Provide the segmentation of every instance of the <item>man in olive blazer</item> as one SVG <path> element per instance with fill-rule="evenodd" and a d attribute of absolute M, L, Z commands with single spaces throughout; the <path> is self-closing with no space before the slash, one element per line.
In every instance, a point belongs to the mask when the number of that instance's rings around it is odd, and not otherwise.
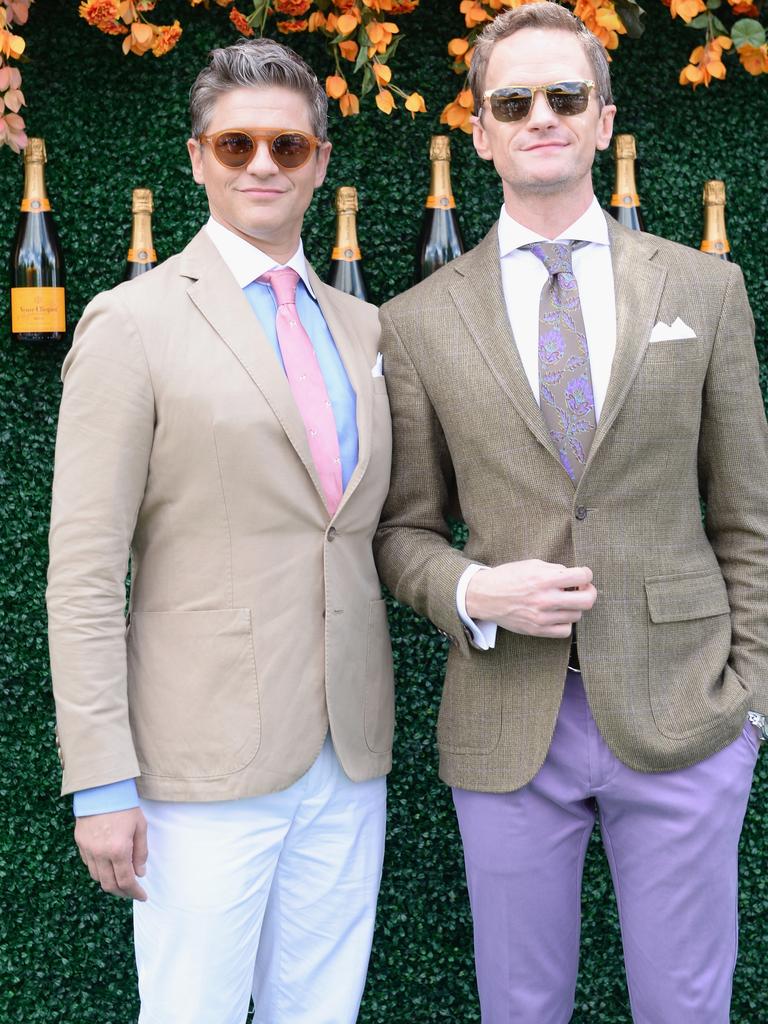
<path fill-rule="evenodd" d="M 354 1024 L 365 980 L 383 855 L 386 774 L 392 765 L 393 679 L 387 620 L 370 545 L 389 483 L 391 434 L 389 408 L 378 355 L 379 327 L 375 308 L 324 284 L 306 262 L 300 238 L 303 215 L 325 174 L 330 151 L 325 93 L 306 64 L 288 49 L 265 39 L 216 50 L 192 89 L 190 154 L 195 181 L 206 187 L 212 218 L 183 251 L 140 278 L 99 296 L 87 308 L 65 362 L 53 489 L 48 597 L 51 660 L 65 793 L 75 793 L 76 840 L 92 876 L 106 891 L 133 898 L 142 1024 L 243 1024 L 252 994 L 259 1022 Z M 331 406 L 340 498 L 332 502 L 312 448 L 317 411 L 303 411 L 305 381 L 313 373 Z M 130 607 L 126 618 L 124 589 L 130 551 Z M 294 300 L 286 300 L 274 275 L 292 284 Z M 304 355 L 303 371 L 289 379 L 287 367 Z"/>
<path fill-rule="evenodd" d="M 564 9 L 549 3 L 524 6 L 501 16 L 485 32 L 472 59 L 476 148 L 501 174 L 506 204 L 499 221 L 477 247 L 382 308 L 382 350 L 393 416 L 393 480 L 375 547 L 380 573 L 395 595 L 427 616 L 452 640 L 437 727 L 441 778 L 452 786 L 465 850 L 483 1023 L 560 1024 L 570 1019 L 578 960 L 578 914 L 581 865 L 597 807 L 617 890 L 634 1020 L 652 1024 L 726 1024 L 735 951 L 736 849 L 758 747 L 748 711 L 768 713 L 768 446 L 751 317 L 740 269 L 658 237 L 627 231 L 602 214 L 593 197 L 590 170 L 595 150 L 609 145 L 614 110 L 604 52 L 594 38 Z M 529 246 L 538 240 L 576 240 L 573 262 L 585 322 L 597 412 L 596 430 L 579 479 L 569 477 L 540 407 L 537 358 L 550 358 L 538 333 L 539 295 L 548 278 Z M 522 118 L 507 115 L 503 102 L 524 103 L 523 87 L 554 84 L 552 105 L 539 88 Z M 449 520 L 457 508 L 469 527 L 464 551 L 451 547 Z M 579 83 L 588 100 L 580 111 L 552 108 Z"/>

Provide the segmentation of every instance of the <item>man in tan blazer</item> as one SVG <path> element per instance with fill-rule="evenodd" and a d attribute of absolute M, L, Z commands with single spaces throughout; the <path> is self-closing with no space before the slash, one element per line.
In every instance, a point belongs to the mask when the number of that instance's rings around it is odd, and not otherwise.
<path fill-rule="evenodd" d="M 504 189 L 501 219 L 476 248 L 382 308 L 382 351 L 393 417 L 392 484 L 374 549 L 383 581 L 452 639 L 438 724 L 441 776 L 452 788 L 464 843 L 483 1024 L 565 1024 L 571 1017 L 579 951 L 579 893 L 585 849 L 598 812 L 618 898 L 633 1016 L 641 1024 L 727 1024 L 736 945 L 737 847 L 758 748 L 760 716 L 768 713 L 768 447 L 750 312 L 740 269 L 666 240 L 624 230 L 600 211 L 592 191 L 591 168 L 596 149 L 608 148 L 614 115 L 606 54 L 584 25 L 556 3 L 538 3 L 500 14 L 478 40 L 471 67 L 475 146 L 482 159 L 493 160 Z M 458 508 L 469 529 L 464 551 L 451 547 L 449 517 Z"/>
<path fill-rule="evenodd" d="M 75 793 L 76 841 L 92 876 L 106 891 L 133 898 L 142 1024 L 243 1024 L 252 994 L 258 1024 L 351 1024 L 356 1018 L 367 968 L 383 854 L 386 774 L 391 764 L 393 685 L 389 636 L 370 545 L 389 483 L 391 433 L 388 401 L 378 353 L 379 326 L 374 308 L 324 285 L 304 259 L 300 235 L 303 217 L 328 165 L 327 98 L 313 73 L 297 55 L 276 43 L 243 41 L 214 53 L 192 88 L 190 154 L 195 181 L 206 187 L 212 218 L 183 251 L 148 274 L 97 297 L 86 310 L 63 368 L 64 388 L 57 439 L 48 595 L 51 657 L 65 793 Z M 130 612 L 125 616 L 125 581 L 130 551 Z"/>

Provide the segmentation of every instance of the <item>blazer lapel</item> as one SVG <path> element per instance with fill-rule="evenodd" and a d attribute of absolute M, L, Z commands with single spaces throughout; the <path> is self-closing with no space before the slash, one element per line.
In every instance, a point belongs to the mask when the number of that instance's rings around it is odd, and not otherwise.
<path fill-rule="evenodd" d="M 502 287 L 497 224 L 470 254 L 454 267 L 457 279 L 449 288 L 453 300 L 467 328 L 493 375 L 533 434 L 559 463 L 559 457 L 550 437 L 523 366 L 509 321 Z"/>
<path fill-rule="evenodd" d="M 325 508 L 325 500 L 311 454 L 304 424 L 292 395 L 289 383 L 248 301 L 205 231 L 201 230 L 181 254 L 181 274 L 192 279 L 188 291 L 191 300 L 226 345 L 259 389 L 275 415 L 310 476 Z"/>
<path fill-rule="evenodd" d="M 614 281 L 616 312 L 616 347 L 605 401 L 585 469 L 585 475 L 596 453 L 620 411 L 642 362 L 657 315 L 666 277 L 666 270 L 652 260 L 659 248 L 650 237 L 622 228 L 607 214 Z"/>
<path fill-rule="evenodd" d="M 356 339 L 356 324 L 350 317 L 349 304 L 345 301 L 342 308 L 338 291 L 322 282 L 312 268 L 308 265 L 310 281 L 329 329 L 356 395 L 356 418 L 358 433 L 358 457 L 357 464 L 344 492 L 336 514 L 342 509 L 358 485 L 367 467 L 370 458 L 373 406 L 371 378 L 371 368 L 368 364 L 364 347 Z"/>

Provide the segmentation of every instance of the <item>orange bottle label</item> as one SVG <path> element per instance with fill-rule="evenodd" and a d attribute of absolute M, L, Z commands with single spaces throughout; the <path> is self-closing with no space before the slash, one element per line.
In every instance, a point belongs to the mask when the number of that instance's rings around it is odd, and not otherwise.
<path fill-rule="evenodd" d="M 640 199 L 638 193 L 614 193 L 611 198 L 611 206 L 628 208 L 629 207 L 640 207 Z"/>
<path fill-rule="evenodd" d="M 66 328 L 65 305 L 65 289 L 61 287 L 19 287 L 11 289 L 11 333 L 36 333 L 63 332 Z"/>
<path fill-rule="evenodd" d="M 437 196 L 433 195 L 429 195 L 425 205 L 427 209 L 450 209 L 456 206 L 454 198 L 452 195 L 443 195 Z"/>
<path fill-rule="evenodd" d="M 146 264 L 152 262 L 157 262 L 157 257 L 155 249 L 141 249 L 137 250 L 129 248 L 127 255 L 127 261 L 142 264 Z"/>
<path fill-rule="evenodd" d="M 706 239 L 701 242 L 700 250 L 706 253 L 715 254 L 720 254 L 730 252 L 730 246 L 727 240 L 708 240 Z"/>
<path fill-rule="evenodd" d="M 361 259 L 361 252 L 359 248 L 353 248 L 349 247 L 345 248 L 338 247 L 334 247 L 331 256 L 332 260 L 337 260 L 347 262 L 354 262 Z"/>
<path fill-rule="evenodd" d="M 22 198 L 20 209 L 23 212 L 50 212 L 51 208 L 49 200 L 46 198 Z"/>

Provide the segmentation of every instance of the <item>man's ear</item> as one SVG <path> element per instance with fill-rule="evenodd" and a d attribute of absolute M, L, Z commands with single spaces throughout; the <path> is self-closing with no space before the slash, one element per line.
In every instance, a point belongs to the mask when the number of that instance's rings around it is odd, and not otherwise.
<path fill-rule="evenodd" d="M 317 151 L 317 156 L 315 172 L 315 180 L 314 187 L 317 188 L 321 186 L 325 179 L 332 149 L 332 144 L 328 141 L 320 144 Z"/>
<path fill-rule="evenodd" d="M 490 143 L 480 115 L 472 115 L 471 118 L 473 143 L 477 153 L 483 160 L 492 160 L 492 153 Z"/>
<path fill-rule="evenodd" d="M 597 128 L 596 137 L 596 148 L 599 150 L 605 150 L 609 147 L 612 137 L 614 120 L 617 108 L 614 104 L 605 104 L 600 112 Z"/>
<path fill-rule="evenodd" d="M 202 153 L 202 146 L 197 139 L 189 138 L 186 144 L 191 163 L 193 176 L 195 182 L 200 185 L 205 185 L 204 177 Z"/>

